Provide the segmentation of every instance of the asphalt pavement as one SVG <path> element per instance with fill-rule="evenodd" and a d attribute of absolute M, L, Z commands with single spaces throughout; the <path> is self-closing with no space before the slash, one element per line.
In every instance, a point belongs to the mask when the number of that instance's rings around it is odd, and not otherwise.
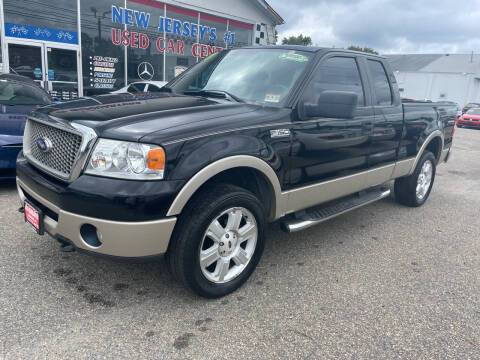
<path fill-rule="evenodd" d="M 277 224 L 270 225 L 265 253 L 255 273 L 240 291 L 218 300 L 206 300 L 195 296 L 172 279 L 164 262 L 145 264 L 122 263 L 77 253 L 61 253 L 57 242 L 47 236 L 38 236 L 23 223 L 14 182 L 0 183 L 0 359 L 98 359 L 398 359 L 480 359 L 480 130 L 458 129 L 450 162 L 439 167 L 433 191 L 424 207 L 413 209 L 396 204 L 392 197 L 344 215 L 316 227 L 291 235 L 283 233 Z"/>

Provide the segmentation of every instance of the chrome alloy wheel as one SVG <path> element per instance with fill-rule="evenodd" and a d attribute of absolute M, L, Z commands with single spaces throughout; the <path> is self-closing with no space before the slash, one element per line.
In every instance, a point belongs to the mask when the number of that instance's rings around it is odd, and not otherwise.
<path fill-rule="evenodd" d="M 258 227 L 254 215 L 248 210 L 241 207 L 234 207 L 223 212 L 212 221 L 204 235 L 199 250 L 199 262 L 203 275 L 210 281 L 217 284 L 221 284 L 226 283 L 234 279 L 242 273 L 253 257 L 256 247 L 258 235 Z"/>
<path fill-rule="evenodd" d="M 420 172 L 417 180 L 416 195 L 418 200 L 423 200 L 427 194 L 429 190 L 432 181 L 433 171 L 433 165 L 431 161 L 427 160 L 423 165 Z"/>

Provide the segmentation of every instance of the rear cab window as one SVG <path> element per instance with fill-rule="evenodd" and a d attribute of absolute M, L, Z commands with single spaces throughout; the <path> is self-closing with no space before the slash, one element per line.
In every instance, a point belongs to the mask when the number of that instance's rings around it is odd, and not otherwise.
<path fill-rule="evenodd" d="M 386 71 L 383 65 L 380 61 L 368 59 L 367 62 L 369 71 L 371 76 L 374 89 L 375 99 L 375 105 L 380 106 L 389 106 L 393 104 L 393 95 Z"/>

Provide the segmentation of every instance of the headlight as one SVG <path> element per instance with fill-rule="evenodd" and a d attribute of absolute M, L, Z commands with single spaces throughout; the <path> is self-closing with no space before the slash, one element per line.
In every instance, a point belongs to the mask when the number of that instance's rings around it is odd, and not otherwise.
<path fill-rule="evenodd" d="M 163 179 L 165 166 L 165 152 L 160 146 L 104 139 L 100 139 L 97 143 L 91 155 L 85 171 L 86 174 L 123 179 L 142 180 L 158 180 Z"/>

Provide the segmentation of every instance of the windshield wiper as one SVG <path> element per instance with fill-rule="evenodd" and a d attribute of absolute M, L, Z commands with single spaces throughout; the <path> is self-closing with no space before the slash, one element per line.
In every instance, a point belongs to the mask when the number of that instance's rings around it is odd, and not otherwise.
<path fill-rule="evenodd" d="M 226 91 L 220 90 L 188 90 L 184 92 L 184 95 L 190 95 L 206 97 L 221 98 L 223 98 L 229 100 L 234 100 L 235 102 L 244 103 L 245 101 L 237 96 L 230 93 Z"/>

